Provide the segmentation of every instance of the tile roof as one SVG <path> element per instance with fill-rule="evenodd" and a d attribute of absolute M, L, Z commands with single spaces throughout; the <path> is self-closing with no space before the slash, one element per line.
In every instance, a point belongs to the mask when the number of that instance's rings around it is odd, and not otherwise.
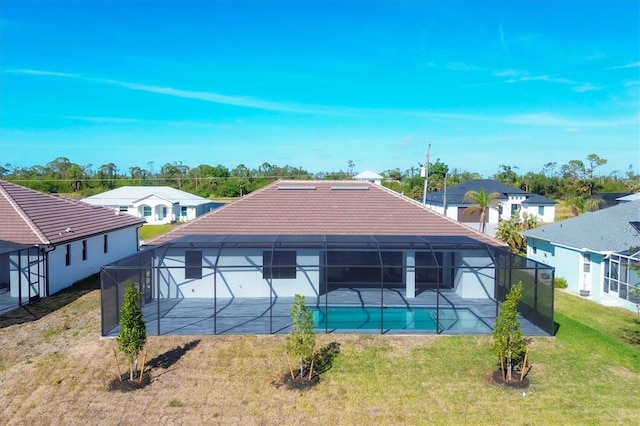
<path fill-rule="evenodd" d="M 166 200 L 172 203 L 178 203 L 184 206 L 194 206 L 211 203 L 213 201 L 193 194 L 170 187 L 166 186 L 124 186 L 85 198 L 83 201 L 93 205 L 131 205 L 136 202 L 153 195 Z"/>
<path fill-rule="evenodd" d="M 132 226 L 141 226 L 145 220 L 126 214 L 114 214 L 113 210 L 104 207 L 92 206 L 83 202 L 56 195 L 49 195 L 8 182 L 0 180 L 0 240 L 23 244 L 42 245 L 57 244 Z"/>
<path fill-rule="evenodd" d="M 499 200 L 507 200 L 509 195 L 525 196 L 530 204 L 555 204 L 555 202 L 541 195 L 528 193 L 520 189 L 516 188 L 510 186 L 495 180 L 485 179 L 479 179 L 477 180 L 470 180 L 455 186 L 448 189 L 446 195 L 448 204 L 473 204 L 464 200 L 465 194 L 469 191 L 479 191 L 483 189 L 489 194 L 495 192 L 500 194 Z M 443 203 L 444 195 L 444 191 L 428 193 L 427 201 L 434 203 Z M 530 201 L 533 196 L 534 198 Z"/>
<path fill-rule="evenodd" d="M 631 222 L 640 221 L 640 200 L 617 205 L 592 212 L 588 212 L 576 217 L 529 230 L 523 233 L 524 235 L 562 245 L 579 249 L 585 248 L 594 251 L 622 251 L 634 246 L 640 246 L 640 233 L 634 227 Z"/>
<path fill-rule="evenodd" d="M 278 181 L 235 201 L 204 215 L 153 240 L 149 244 L 158 244 L 188 235 L 409 235 L 432 236 L 466 236 L 494 245 L 503 246 L 501 242 L 430 210 L 413 200 L 382 186 L 367 182 L 339 181 Z"/>

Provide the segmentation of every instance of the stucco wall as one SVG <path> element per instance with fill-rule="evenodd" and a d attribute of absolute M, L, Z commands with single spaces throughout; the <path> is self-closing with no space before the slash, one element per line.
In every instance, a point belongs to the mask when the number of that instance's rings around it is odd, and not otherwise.
<path fill-rule="evenodd" d="M 167 267 L 160 269 L 157 286 L 161 298 L 197 298 L 214 296 L 214 282 L 217 297 L 270 297 L 270 291 L 269 281 L 263 278 L 262 270 L 263 258 L 263 249 L 240 249 L 225 253 L 221 256 L 214 276 L 213 267 L 217 254 L 217 250 L 203 250 L 203 266 L 201 279 L 186 279 L 184 265 L 184 249 L 173 249 L 165 255 L 160 266 Z M 297 262 L 296 278 L 288 279 L 272 279 L 273 296 L 286 297 L 291 297 L 298 293 L 307 296 L 318 296 L 319 270 L 318 266 L 304 266 L 318 264 L 319 254 L 317 250 L 297 250 Z"/>
<path fill-rule="evenodd" d="M 108 233 L 108 253 L 103 252 L 104 243 L 103 234 L 87 239 L 87 260 L 82 260 L 82 240 L 71 242 L 71 260 L 70 265 L 66 267 L 66 244 L 59 245 L 49 253 L 49 293 L 53 294 L 69 286 L 79 280 L 100 271 L 100 267 L 114 262 L 136 252 L 138 248 L 138 237 L 136 228 L 129 228 Z"/>
<path fill-rule="evenodd" d="M 464 298 L 494 298 L 495 288 L 495 276 L 494 265 L 492 259 L 484 253 L 475 251 L 464 251 L 456 254 L 456 264 L 458 268 L 455 280 L 455 290 L 457 294 Z"/>

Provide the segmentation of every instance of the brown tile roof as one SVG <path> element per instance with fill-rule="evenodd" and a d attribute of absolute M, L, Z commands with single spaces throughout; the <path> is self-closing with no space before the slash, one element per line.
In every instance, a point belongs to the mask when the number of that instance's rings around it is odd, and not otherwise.
<path fill-rule="evenodd" d="M 366 182 L 340 181 L 278 181 L 238 200 L 202 216 L 153 240 L 149 244 L 158 244 L 187 235 L 401 235 L 436 236 L 466 236 L 494 245 L 505 245 L 499 241 L 428 209 L 419 203 L 382 186 Z"/>
<path fill-rule="evenodd" d="M 143 225 L 144 220 L 127 214 L 115 214 L 113 210 L 102 207 L 92 206 L 85 203 L 60 196 L 48 195 L 15 184 L 0 180 L 0 240 L 24 244 L 41 245 L 57 244 L 127 227 Z"/>

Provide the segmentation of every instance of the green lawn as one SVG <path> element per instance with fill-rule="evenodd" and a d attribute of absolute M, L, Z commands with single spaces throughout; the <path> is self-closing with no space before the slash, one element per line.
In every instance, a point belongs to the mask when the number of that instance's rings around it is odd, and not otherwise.
<path fill-rule="evenodd" d="M 155 225 L 150 225 L 146 224 L 148 225 L 143 225 L 140 229 L 139 238 L 144 241 L 148 241 L 149 240 L 165 233 L 171 230 L 177 226 L 180 226 L 177 224 Z"/>

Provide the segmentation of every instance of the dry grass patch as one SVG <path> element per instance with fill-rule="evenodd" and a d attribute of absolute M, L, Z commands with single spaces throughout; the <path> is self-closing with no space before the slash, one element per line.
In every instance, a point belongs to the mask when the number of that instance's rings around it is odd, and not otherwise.
<path fill-rule="evenodd" d="M 534 339 L 531 344 L 532 383 L 526 394 L 492 385 L 487 377 L 496 367 L 489 336 L 439 336 L 317 335 L 318 349 L 336 342 L 341 350 L 316 386 L 303 392 L 274 387 L 273 381 L 288 370 L 284 348 L 285 336 L 184 336 L 148 337 L 147 358 L 148 386 L 126 393 L 109 391 L 108 384 L 117 374 L 112 351 L 115 340 L 99 338 L 99 290 L 85 292 L 45 314 L 12 326 L 0 320 L 0 425 L 59 424 L 323 424 L 529 424 L 640 423 L 640 364 L 637 349 L 559 313 L 560 331 L 557 338 Z M 590 307 L 582 303 L 579 312 Z"/>

